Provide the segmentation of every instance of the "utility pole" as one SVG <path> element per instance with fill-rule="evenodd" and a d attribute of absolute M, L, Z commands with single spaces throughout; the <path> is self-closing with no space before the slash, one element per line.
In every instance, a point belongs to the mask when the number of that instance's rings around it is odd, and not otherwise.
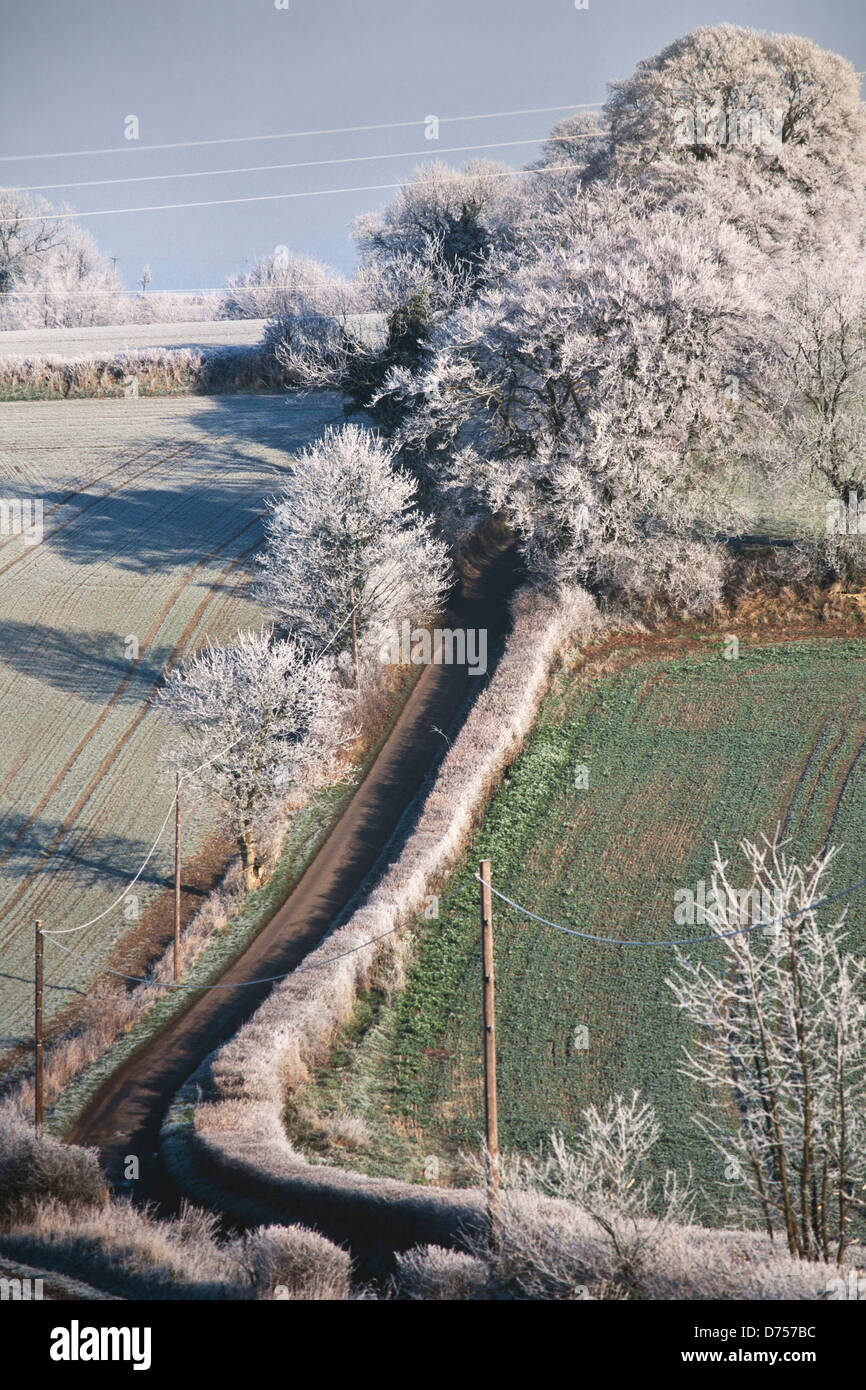
<path fill-rule="evenodd" d="M 490 861 L 482 859 L 479 863 L 481 944 L 482 950 L 484 1091 L 488 1231 L 490 1247 L 494 1249 L 498 1245 L 499 1231 L 500 1187 L 497 1100 L 492 900 Z"/>
<path fill-rule="evenodd" d="M 43 946 L 42 919 L 35 922 L 35 999 L 34 1022 L 35 1063 L 35 1126 L 38 1137 L 42 1135 L 44 1114 L 44 1070 L 43 1047 Z"/>
<path fill-rule="evenodd" d="M 181 775 L 179 770 L 176 774 L 175 823 L 174 895 L 174 936 L 173 959 L 173 978 L 176 983 L 179 977 L 180 924 L 181 918 Z"/>

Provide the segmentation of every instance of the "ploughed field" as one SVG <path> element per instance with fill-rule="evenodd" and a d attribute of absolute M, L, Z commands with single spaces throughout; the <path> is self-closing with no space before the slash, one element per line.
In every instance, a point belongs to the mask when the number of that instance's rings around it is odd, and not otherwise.
<path fill-rule="evenodd" d="M 304 400 L 262 396 L 20 403 L 0 405 L 0 499 L 42 502 L 41 541 L 32 508 L 30 536 L 16 533 L 15 517 L 7 507 L 0 549 L 0 1060 L 32 1033 L 33 920 L 43 918 L 46 930 L 77 926 L 104 912 L 123 891 L 150 847 L 171 803 L 173 784 L 162 771 L 160 755 L 171 734 L 149 704 L 167 666 L 207 641 L 227 641 L 239 627 L 260 625 L 266 615 L 247 597 L 254 552 L 261 542 L 265 498 L 279 486 L 292 451 L 301 448 L 338 414 L 339 402 L 330 394 Z M 127 935 L 141 929 L 148 907 L 172 882 L 173 849 L 171 824 L 133 892 L 139 903 L 124 899 L 91 927 L 60 937 L 65 946 L 98 962 L 117 961 Z M 96 982 L 91 966 L 45 943 L 46 1014 L 48 1022 L 75 1005 Z M 190 807 L 184 834 L 185 859 L 203 848 L 213 831 L 212 813 Z"/>
<path fill-rule="evenodd" d="M 460 1152 L 478 1151 L 483 1133 L 477 859 L 491 858 L 494 887 L 545 918 L 601 936 L 655 941 L 705 933 L 709 927 L 675 921 L 679 890 L 709 889 L 714 840 L 733 864 L 743 863 L 736 844 L 782 825 L 793 853 L 806 857 L 827 842 L 840 845 L 831 888 L 866 877 L 866 641 L 826 638 L 778 643 L 741 633 L 739 659 L 725 660 L 723 633 L 658 639 L 617 638 L 557 674 L 531 738 L 494 799 L 461 868 L 442 891 L 438 920 L 416 920 L 417 948 L 405 990 L 388 1001 L 369 995 L 312 1087 L 290 1101 L 289 1130 L 307 1151 L 373 1173 L 458 1184 L 470 1176 Z M 677 1070 L 688 1026 L 675 1009 L 665 981 L 675 964 L 672 950 L 594 944 L 557 932 L 494 900 L 500 1142 L 506 1150 L 536 1151 L 553 1129 L 573 1133 L 585 1105 L 637 1087 L 655 1104 L 663 1127 L 659 1166 L 693 1166 L 705 1216 L 725 1208 L 724 1172 L 692 1121 L 699 1095 Z M 866 891 L 849 898 L 850 944 L 866 948 Z M 363 1119 L 367 1137 L 349 1130 L 346 1115 Z M 718 961 L 720 949 L 712 943 L 691 948 Z M 733 881 L 747 887 L 744 870 Z"/>

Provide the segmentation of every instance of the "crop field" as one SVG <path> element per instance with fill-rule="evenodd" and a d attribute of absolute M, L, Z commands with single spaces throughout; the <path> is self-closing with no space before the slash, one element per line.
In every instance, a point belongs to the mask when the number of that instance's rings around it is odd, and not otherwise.
<path fill-rule="evenodd" d="M 301 401 L 275 396 L 57 402 L 0 405 L 0 498 L 42 502 L 41 534 L 14 534 L 7 515 L 0 548 L 0 1054 L 31 1033 L 33 921 L 42 917 L 48 930 L 75 926 L 105 912 L 127 885 L 159 830 L 174 791 L 161 768 L 160 752 L 170 733 L 148 704 L 168 665 L 209 639 L 226 641 L 240 627 L 261 624 L 264 614 L 246 595 L 253 554 L 261 541 L 264 499 L 278 486 L 290 451 L 300 448 L 339 412 L 336 398 L 326 395 Z M 135 907 L 125 898 L 93 926 L 60 939 L 85 957 L 115 961 L 135 923 Z M 49 943 L 45 947 L 46 1010 L 48 1022 L 84 995 L 94 971 Z M 171 881 L 173 842 L 169 831 L 135 889 L 140 916 Z M 189 805 L 184 840 L 186 855 L 193 855 L 209 842 L 214 826 L 208 814 Z"/>
<path fill-rule="evenodd" d="M 151 348 L 168 348 L 235 347 L 255 345 L 260 341 L 267 321 L 263 319 L 222 320 L 100 326 L 96 327 L 20 329 L 0 332 L 0 358 L 15 357 L 54 356 L 69 359 L 81 357 L 109 357 L 122 352 Z"/>
<path fill-rule="evenodd" d="M 742 634 L 738 660 L 725 660 L 721 633 L 657 639 L 616 638 L 558 672 L 527 747 L 494 798 L 461 868 L 443 888 L 438 920 L 415 922 L 417 947 L 405 990 L 390 999 L 369 995 L 313 1085 L 290 1099 L 289 1130 L 310 1151 L 370 1172 L 420 1180 L 432 1176 L 445 1183 L 468 1180 L 461 1151 L 478 1150 L 482 1135 L 477 858 L 491 858 L 494 887 L 545 918 L 598 935 L 654 941 L 703 933 L 700 925 L 675 925 L 675 892 L 709 884 L 714 842 L 736 864 L 738 840 L 782 827 L 793 852 L 805 857 L 827 842 L 841 846 L 831 887 L 841 887 L 863 876 L 866 857 L 866 641 L 841 637 L 779 642 Z M 699 1095 L 677 1072 L 686 1031 L 665 981 L 675 963 L 669 948 L 638 949 L 585 942 L 528 919 L 494 898 L 500 1141 L 505 1149 L 535 1151 L 553 1128 L 573 1132 L 586 1105 L 639 1087 L 658 1109 L 663 1131 L 660 1166 L 693 1167 L 708 1217 L 723 1199 L 721 1166 L 692 1121 Z M 361 1117 L 368 1133 L 348 1154 L 323 1139 L 335 1114 Z M 866 895 L 850 898 L 848 923 L 853 946 L 866 948 Z M 719 958 L 713 943 L 691 949 Z"/>

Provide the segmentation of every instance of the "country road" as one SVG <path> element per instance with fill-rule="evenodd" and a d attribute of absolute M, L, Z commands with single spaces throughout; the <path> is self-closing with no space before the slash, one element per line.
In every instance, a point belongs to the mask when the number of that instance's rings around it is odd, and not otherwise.
<path fill-rule="evenodd" d="M 508 599 L 520 578 L 513 550 L 499 547 L 479 556 L 477 566 L 452 605 L 449 625 L 488 629 L 489 661 L 487 677 L 471 676 L 465 666 L 430 666 L 425 669 L 385 744 L 334 829 L 281 909 L 220 980 L 224 986 L 291 971 L 326 934 L 411 827 L 424 791 L 474 698 L 484 686 L 499 656 L 508 626 Z M 119 1180 L 125 1155 L 139 1156 L 142 1179 L 133 1185 L 137 1200 L 155 1199 L 170 1205 L 156 1154 L 160 1125 L 175 1093 L 205 1057 L 248 1018 L 268 992 L 270 985 L 214 990 L 197 996 L 185 1011 L 113 1074 L 98 1092 L 69 1137 L 73 1142 L 98 1148 L 111 1179 Z"/>

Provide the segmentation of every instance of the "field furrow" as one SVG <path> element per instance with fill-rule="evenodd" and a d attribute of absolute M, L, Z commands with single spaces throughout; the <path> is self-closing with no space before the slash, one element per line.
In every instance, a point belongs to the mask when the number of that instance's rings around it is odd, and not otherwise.
<path fill-rule="evenodd" d="M 265 616 L 247 593 L 266 498 L 277 487 L 291 456 L 336 416 L 337 402 L 330 396 L 290 402 L 284 397 L 257 396 L 0 404 L 0 453 L 5 461 L 2 485 L 8 498 L 42 497 L 44 530 L 40 543 L 27 545 L 22 535 L 0 537 L 0 1051 L 29 1034 L 32 1003 L 32 923 L 41 916 L 47 928 L 78 925 L 103 911 L 123 889 L 153 841 L 170 801 L 171 787 L 160 766 L 160 751 L 170 735 L 149 705 L 169 666 L 207 640 L 226 641 L 240 626 L 259 625 Z M 46 1001 L 49 1020 L 87 989 L 92 969 L 46 945 Z M 106 960 L 141 923 L 119 904 L 105 919 L 63 941 L 94 961 Z M 141 915 L 169 882 L 171 845 L 161 845 L 135 890 Z M 189 806 L 185 852 L 197 853 L 214 829 L 213 810 Z"/>

